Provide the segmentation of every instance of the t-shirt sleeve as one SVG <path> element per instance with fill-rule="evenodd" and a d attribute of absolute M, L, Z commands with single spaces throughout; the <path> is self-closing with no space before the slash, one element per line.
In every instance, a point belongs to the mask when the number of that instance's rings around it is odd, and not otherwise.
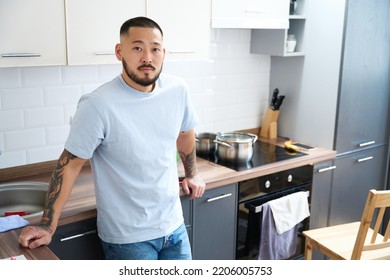
<path fill-rule="evenodd" d="M 188 93 L 188 89 L 185 85 L 184 91 L 185 97 L 184 95 L 184 100 L 185 106 L 182 124 L 181 127 L 181 131 L 187 131 L 193 129 L 198 123 L 198 117 L 195 111 Z"/>
<path fill-rule="evenodd" d="M 104 127 L 101 116 L 91 100 L 91 99 L 84 96 L 80 100 L 76 113 L 73 119 L 69 135 L 65 144 L 65 149 L 77 156 L 81 158 L 87 159 L 91 158 L 95 150 L 103 140 L 105 135 L 104 131 Z"/>

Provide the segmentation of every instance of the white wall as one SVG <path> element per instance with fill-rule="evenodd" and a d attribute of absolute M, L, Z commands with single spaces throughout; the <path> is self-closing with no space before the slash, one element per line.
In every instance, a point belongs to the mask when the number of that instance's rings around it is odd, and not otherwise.
<path fill-rule="evenodd" d="M 0 68 L 0 168 L 11 167 L 57 159 L 63 148 L 69 129 L 70 120 L 74 113 L 79 99 L 82 94 L 88 93 L 103 83 L 110 80 L 120 73 L 121 65 L 35 67 L 13 68 Z M 198 132 L 220 132 L 259 127 L 268 105 L 270 69 L 270 56 L 250 54 L 250 30 L 228 30 L 216 29 L 211 32 L 210 60 L 184 61 L 169 61 L 165 62 L 163 71 L 183 77 L 188 83 L 192 100 L 200 118 L 200 125 L 196 128 Z"/>

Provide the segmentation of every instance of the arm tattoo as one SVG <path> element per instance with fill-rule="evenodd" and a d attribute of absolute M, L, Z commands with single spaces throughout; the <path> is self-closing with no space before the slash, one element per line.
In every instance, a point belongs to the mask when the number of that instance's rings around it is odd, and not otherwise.
<path fill-rule="evenodd" d="M 66 150 L 64 150 L 59 159 L 56 167 L 52 175 L 46 199 L 46 205 L 41 221 L 40 226 L 47 228 L 51 232 L 50 226 L 53 221 L 53 216 L 54 210 L 53 206 L 61 192 L 63 180 L 63 173 L 65 166 L 69 164 L 69 162 L 77 157 L 71 153 Z"/>
<path fill-rule="evenodd" d="M 194 177 L 197 173 L 196 162 L 196 151 L 194 146 L 194 148 L 187 156 L 185 153 L 181 152 L 179 152 L 184 168 L 186 177 L 190 178 Z"/>

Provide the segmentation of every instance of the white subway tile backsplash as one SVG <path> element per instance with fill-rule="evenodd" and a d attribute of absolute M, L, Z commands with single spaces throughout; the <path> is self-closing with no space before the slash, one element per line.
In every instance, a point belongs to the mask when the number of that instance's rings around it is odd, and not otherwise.
<path fill-rule="evenodd" d="M 3 88 L 11 88 L 20 87 L 22 86 L 21 79 L 21 68 L 0 68 L 0 89 Z"/>
<path fill-rule="evenodd" d="M 64 111 L 63 106 L 57 106 L 53 107 L 45 107 L 30 109 L 25 109 L 25 128 L 43 127 L 55 125 L 59 125 L 64 124 Z"/>
<path fill-rule="evenodd" d="M 37 148 L 27 149 L 26 154 L 27 163 L 29 164 L 47 161 L 58 159 L 62 152 L 65 146 L 61 145 L 57 145 L 55 146 L 49 146 Z"/>
<path fill-rule="evenodd" d="M 99 75 L 98 66 L 94 65 L 89 66 L 89 65 L 85 66 L 67 66 L 62 68 L 63 84 L 76 84 L 91 83 L 95 83 L 99 82 Z"/>
<path fill-rule="evenodd" d="M 0 151 L 0 168 L 8 167 L 57 159 L 61 153 L 70 128 L 70 123 L 75 113 L 80 96 L 91 92 L 104 83 L 120 74 L 122 66 L 118 63 L 109 65 L 63 66 L 7 68 L 0 69 Z M 250 30 L 242 29 L 211 29 L 210 60 L 165 61 L 163 68 L 164 72 L 182 77 L 188 84 L 191 99 L 200 121 L 196 129 L 197 132 L 223 132 L 258 127 L 268 106 L 269 92 L 270 56 L 249 54 Z"/>
<path fill-rule="evenodd" d="M 61 66 L 53 66 L 51 67 L 27 67 L 21 68 L 22 85 L 25 87 L 44 86 L 60 84 L 61 82 Z"/>
<path fill-rule="evenodd" d="M 27 148 L 43 146 L 46 144 L 45 128 L 37 128 L 35 129 L 28 129 L 20 130 L 5 132 L 4 137 L 5 143 L 5 147 L 6 151 L 23 150 Z"/>
<path fill-rule="evenodd" d="M 0 131 L 6 131 L 18 129 L 22 129 L 24 126 L 24 115 L 23 110 L 9 110 L 7 111 L 0 111 Z"/>
<path fill-rule="evenodd" d="M 46 130 L 46 136 L 47 142 L 46 140 L 47 145 L 58 145 L 62 144 L 62 146 L 65 142 L 69 133 L 70 127 L 70 125 L 62 125 L 64 126 L 59 126 L 47 127 Z"/>
<path fill-rule="evenodd" d="M 7 89 L 3 89 L 1 94 L 2 100 L 2 108 L 5 110 L 16 109 L 31 108 L 40 106 L 44 106 L 43 88 L 37 87 L 27 88 Z"/>
<path fill-rule="evenodd" d="M 77 104 L 81 96 L 81 93 L 82 87 L 78 85 L 72 85 L 68 86 L 58 86 L 46 87 L 44 90 L 45 101 L 45 105 L 51 106 L 54 105 L 73 104 Z"/>
<path fill-rule="evenodd" d="M 0 168 L 4 168 L 16 166 L 19 166 L 27 164 L 26 156 L 26 152 L 23 148 L 23 150 L 16 151 L 4 152 L 0 155 Z"/>

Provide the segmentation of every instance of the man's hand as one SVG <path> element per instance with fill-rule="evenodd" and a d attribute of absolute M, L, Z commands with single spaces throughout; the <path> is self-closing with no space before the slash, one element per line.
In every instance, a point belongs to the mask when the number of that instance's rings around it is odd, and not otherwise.
<path fill-rule="evenodd" d="M 19 242 L 21 246 L 29 248 L 29 249 L 33 249 L 43 245 L 47 245 L 51 242 L 52 238 L 52 233 L 51 229 L 45 226 L 27 226 L 22 230 L 20 235 L 19 238 Z"/>
<path fill-rule="evenodd" d="M 183 191 L 187 194 L 190 199 L 199 198 L 204 194 L 205 190 L 205 184 L 201 177 L 197 175 L 195 175 L 195 176 L 191 178 L 187 178 L 187 177 L 183 179 L 182 184 Z"/>

